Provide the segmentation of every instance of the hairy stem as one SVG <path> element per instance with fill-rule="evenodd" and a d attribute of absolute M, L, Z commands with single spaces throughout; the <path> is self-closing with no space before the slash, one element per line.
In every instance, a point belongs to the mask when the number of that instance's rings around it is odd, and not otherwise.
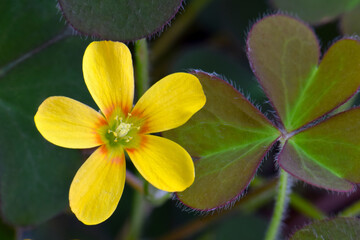
<path fill-rule="evenodd" d="M 280 172 L 280 176 L 275 206 L 272 218 L 268 229 L 265 236 L 265 240 L 273 240 L 277 239 L 278 236 L 280 231 L 281 225 L 286 207 L 287 207 L 288 201 L 287 194 L 288 196 L 290 187 L 288 174 L 283 170 L 281 168 Z"/>

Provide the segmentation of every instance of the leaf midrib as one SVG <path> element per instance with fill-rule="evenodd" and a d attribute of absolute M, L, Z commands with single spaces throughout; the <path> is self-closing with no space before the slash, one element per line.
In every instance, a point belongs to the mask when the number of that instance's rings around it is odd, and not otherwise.
<path fill-rule="evenodd" d="M 210 171 L 205 174 L 199 176 L 198 179 L 198 180 L 211 174 L 216 172 L 220 172 L 227 168 L 236 162 L 250 152 L 256 148 L 264 143 L 270 142 L 271 143 L 276 140 L 271 137 L 270 137 L 266 139 L 264 139 L 261 141 L 257 141 L 259 143 L 255 144 L 257 142 L 253 142 L 247 145 L 253 144 L 254 145 L 253 146 L 241 155 L 239 156 L 235 159 L 222 166 L 220 169 L 215 169 L 212 171 Z M 200 161 L 204 158 L 208 158 L 213 156 L 216 155 L 220 155 L 220 154 L 232 151 L 236 152 L 244 148 L 245 147 L 241 146 L 233 148 L 215 152 L 212 153 L 201 157 Z M 266 141 L 268 140 L 272 139 L 271 140 L 273 141 Z M 270 144 L 269 143 L 268 150 L 270 146 Z M 259 161 L 263 160 L 261 159 L 257 160 Z"/>
<path fill-rule="evenodd" d="M 343 177 L 341 176 L 333 170 L 325 165 L 319 162 L 312 156 L 301 147 L 294 141 L 289 142 L 292 144 L 297 152 L 297 153 L 301 152 L 304 155 L 310 160 L 314 163 L 330 172 L 332 174 L 339 178 L 343 179 Z"/>

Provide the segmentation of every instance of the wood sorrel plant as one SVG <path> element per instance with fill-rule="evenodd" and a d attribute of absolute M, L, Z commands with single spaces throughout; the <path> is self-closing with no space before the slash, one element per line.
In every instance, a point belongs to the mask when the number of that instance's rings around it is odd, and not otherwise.
<path fill-rule="evenodd" d="M 274 124 L 270 121 L 239 92 L 232 86 L 215 75 L 199 71 L 192 72 L 201 80 L 207 99 L 206 106 L 185 125 L 175 130 L 166 132 L 165 136 L 178 142 L 190 151 L 191 155 L 195 158 L 196 177 L 193 185 L 183 192 L 176 194 L 181 202 L 190 208 L 202 211 L 209 211 L 225 207 L 237 200 L 243 193 L 256 172 L 261 162 L 275 143 L 280 141 L 277 162 L 282 170 L 283 168 L 278 199 L 283 205 L 275 208 L 282 213 L 286 201 L 285 196 L 288 182 L 287 173 L 298 179 L 315 186 L 339 192 L 350 192 L 354 190 L 354 184 L 360 182 L 359 169 L 360 138 L 358 133 L 359 125 L 360 109 L 356 108 L 331 116 L 331 112 L 351 98 L 360 86 L 360 42 L 354 38 L 346 38 L 338 40 L 329 48 L 320 61 L 319 43 L 314 33 L 305 23 L 285 15 L 278 14 L 263 18 L 253 25 L 247 37 L 247 54 L 253 71 L 268 97 L 277 117 Z M 281 213 L 273 225 L 275 229 L 280 225 Z M 269 235 L 269 240 L 277 236 L 275 231 Z"/>
<path fill-rule="evenodd" d="M 81 69 L 82 56 L 89 41 L 84 37 L 73 36 L 74 32 L 95 38 L 129 42 L 144 38 L 129 45 L 133 58 L 136 96 L 140 97 L 152 85 L 148 73 L 155 80 L 170 73 L 194 67 L 221 73 L 237 82 L 242 89 L 251 76 L 242 72 L 242 63 L 237 61 L 243 52 L 236 52 L 236 42 L 225 33 L 231 31 L 238 36 L 248 21 L 270 6 L 268 1 L 222 1 L 200 0 L 187 1 L 177 0 L 102 0 L 58 0 L 59 10 L 53 1 L 34 2 L 5 0 L 0 22 L 2 36 L 0 40 L 0 103 L 2 123 L 0 161 L 0 196 L 1 220 L 16 230 L 17 238 L 52 239 L 58 237 L 68 238 L 95 239 L 111 238 L 126 239 L 152 238 L 164 234 L 163 239 L 184 239 L 211 221 L 219 221 L 228 211 L 201 218 L 190 215 L 191 220 L 177 229 L 170 223 L 184 221 L 178 214 L 168 214 L 174 211 L 175 203 L 167 204 L 154 211 L 170 194 L 156 189 L 131 172 L 135 169 L 127 160 L 126 185 L 125 192 L 115 214 L 103 224 L 96 227 L 96 233 L 80 223 L 70 214 L 47 221 L 69 209 L 68 193 L 71 181 L 91 151 L 64 150 L 45 141 L 35 128 L 33 117 L 39 105 L 50 96 L 67 96 L 98 109 L 85 86 Z M 236 219 L 243 218 L 245 223 L 237 223 L 235 229 L 228 218 L 209 231 L 214 232 L 226 225 L 228 234 L 247 240 L 246 232 L 260 240 L 267 222 L 251 224 L 253 215 L 242 215 L 241 211 L 255 210 L 273 199 L 277 181 L 279 189 L 273 216 L 266 239 L 276 238 L 290 191 L 291 174 L 312 184 L 334 190 L 351 192 L 358 179 L 356 157 L 358 153 L 356 109 L 334 115 L 331 111 L 351 96 L 358 88 L 358 41 L 349 38 L 337 41 L 319 62 L 318 40 L 307 26 L 298 20 L 282 15 L 273 15 L 257 22 L 249 35 L 248 54 L 252 65 L 276 112 L 277 119 L 269 120 L 232 86 L 214 75 L 199 71 L 193 71 L 203 84 L 208 100 L 205 109 L 179 131 L 164 133 L 172 138 L 178 138 L 195 159 L 197 179 L 194 186 L 182 193 L 177 193 L 182 202 L 193 208 L 205 212 L 228 206 L 241 196 L 265 156 L 271 154 L 276 146 L 281 177 L 266 181 L 256 177 L 249 192 L 231 212 Z M 271 5 L 295 13 L 307 22 L 318 24 L 338 16 L 343 33 L 354 34 L 350 27 L 358 27 L 359 0 L 320 0 L 316 1 L 272 0 Z M 293 234 L 293 239 L 314 239 L 318 237 L 340 239 L 353 239 L 360 234 L 360 220 L 353 218 L 336 218 L 309 225 L 303 231 Z M 294 191 L 289 197 L 291 207 L 308 218 L 321 219 L 344 207 L 322 195 L 334 209 L 322 212 Z M 123 144 L 134 143 L 135 137 L 131 123 L 114 116 L 109 135 L 115 145 L 123 140 Z M 343 210 L 340 216 L 354 216 L 360 212 L 360 201 Z M 183 9 L 166 33 L 160 38 L 154 39 L 179 9 Z M 75 199 L 83 200 L 79 193 L 87 187 L 97 186 L 101 192 L 107 184 L 86 184 L 74 192 Z M 180 43 L 194 43 L 194 31 L 201 30 L 195 37 L 196 47 L 186 50 Z M 209 51 L 220 41 L 228 46 L 224 51 Z M 95 198 L 95 205 L 109 207 L 104 199 Z M 39 238 L 35 232 L 45 228 L 50 233 Z M 155 41 L 150 44 L 150 63 L 145 37 Z M 124 184 L 106 181 L 118 191 Z M 193 24 L 202 8 L 202 20 Z M 0 223 L 0 238 L 5 239 L 2 234 L 3 224 Z M 59 21 L 61 12 L 66 23 Z M 119 59 L 105 61 L 110 65 Z M 231 51 L 232 58 L 226 55 L 226 50 Z M 290 221 L 296 216 L 291 210 Z M 182 159 L 181 154 L 174 154 L 176 158 Z M 355 200 L 355 193 L 347 201 Z M 30 230 L 24 230 L 23 226 L 31 226 Z M 88 235 L 82 236 L 80 228 Z M 166 189 L 171 192 L 181 189 Z M 169 180 L 176 180 L 172 174 Z M 220 233 L 222 239 L 229 239 Z"/>

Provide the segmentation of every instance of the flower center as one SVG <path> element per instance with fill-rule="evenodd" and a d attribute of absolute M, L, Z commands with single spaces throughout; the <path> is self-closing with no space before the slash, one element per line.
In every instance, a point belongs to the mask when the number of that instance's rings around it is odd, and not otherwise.
<path fill-rule="evenodd" d="M 129 118 L 131 117 L 131 113 L 128 113 L 128 115 L 126 119 L 125 120 L 117 115 L 116 115 L 114 119 L 115 121 L 115 128 L 112 128 L 115 130 L 109 129 L 108 129 L 107 133 L 113 135 L 112 141 L 115 143 L 122 140 L 126 143 L 130 142 L 133 138 L 132 136 L 128 136 L 131 134 L 129 134 L 131 130 L 135 129 L 139 130 L 141 128 L 133 125 L 135 124 L 129 122 Z"/>
<path fill-rule="evenodd" d="M 126 136 L 130 130 L 132 125 L 133 124 L 125 123 L 120 123 L 120 125 L 116 128 L 115 132 L 117 133 L 117 136 L 122 137 Z"/>

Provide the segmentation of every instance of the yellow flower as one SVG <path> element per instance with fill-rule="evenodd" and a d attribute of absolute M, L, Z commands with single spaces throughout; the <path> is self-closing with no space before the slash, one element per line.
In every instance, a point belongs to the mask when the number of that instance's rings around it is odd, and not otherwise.
<path fill-rule="evenodd" d="M 183 191 L 194 182 L 194 168 L 192 160 L 188 153 L 179 145 L 167 139 L 148 134 L 168 130 L 182 125 L 205 104 L 206 99 L 199 81 L 195 76 L 185 73 L 177 73 L 169 75 L 152 86 L 133 107 L 134 87 L 133 68 L 130 50 L 123 44 L 118 42 L 102 41 L 91 43 L 85 51 L 83 61 L 83 72 L 86 85 L 94 100 L 100 109 L 100 113 L 89 107 L 75 100 L 60 96 L 50 97 L 41 104 L 35 116 L 35 124 L 44 138 L 56 145 L 68 148 L 86 148 L 99 147 L 85 162 L 77 172 L 70 187 L 69 198 L 71 209 L 80 221 L 86 224 L 98 224 L 109 218 L 116 208 L 123 191 L 125 180 L 125 150 L 137 169 L 147 181 L 159 189 L 170 192 Z"/>

